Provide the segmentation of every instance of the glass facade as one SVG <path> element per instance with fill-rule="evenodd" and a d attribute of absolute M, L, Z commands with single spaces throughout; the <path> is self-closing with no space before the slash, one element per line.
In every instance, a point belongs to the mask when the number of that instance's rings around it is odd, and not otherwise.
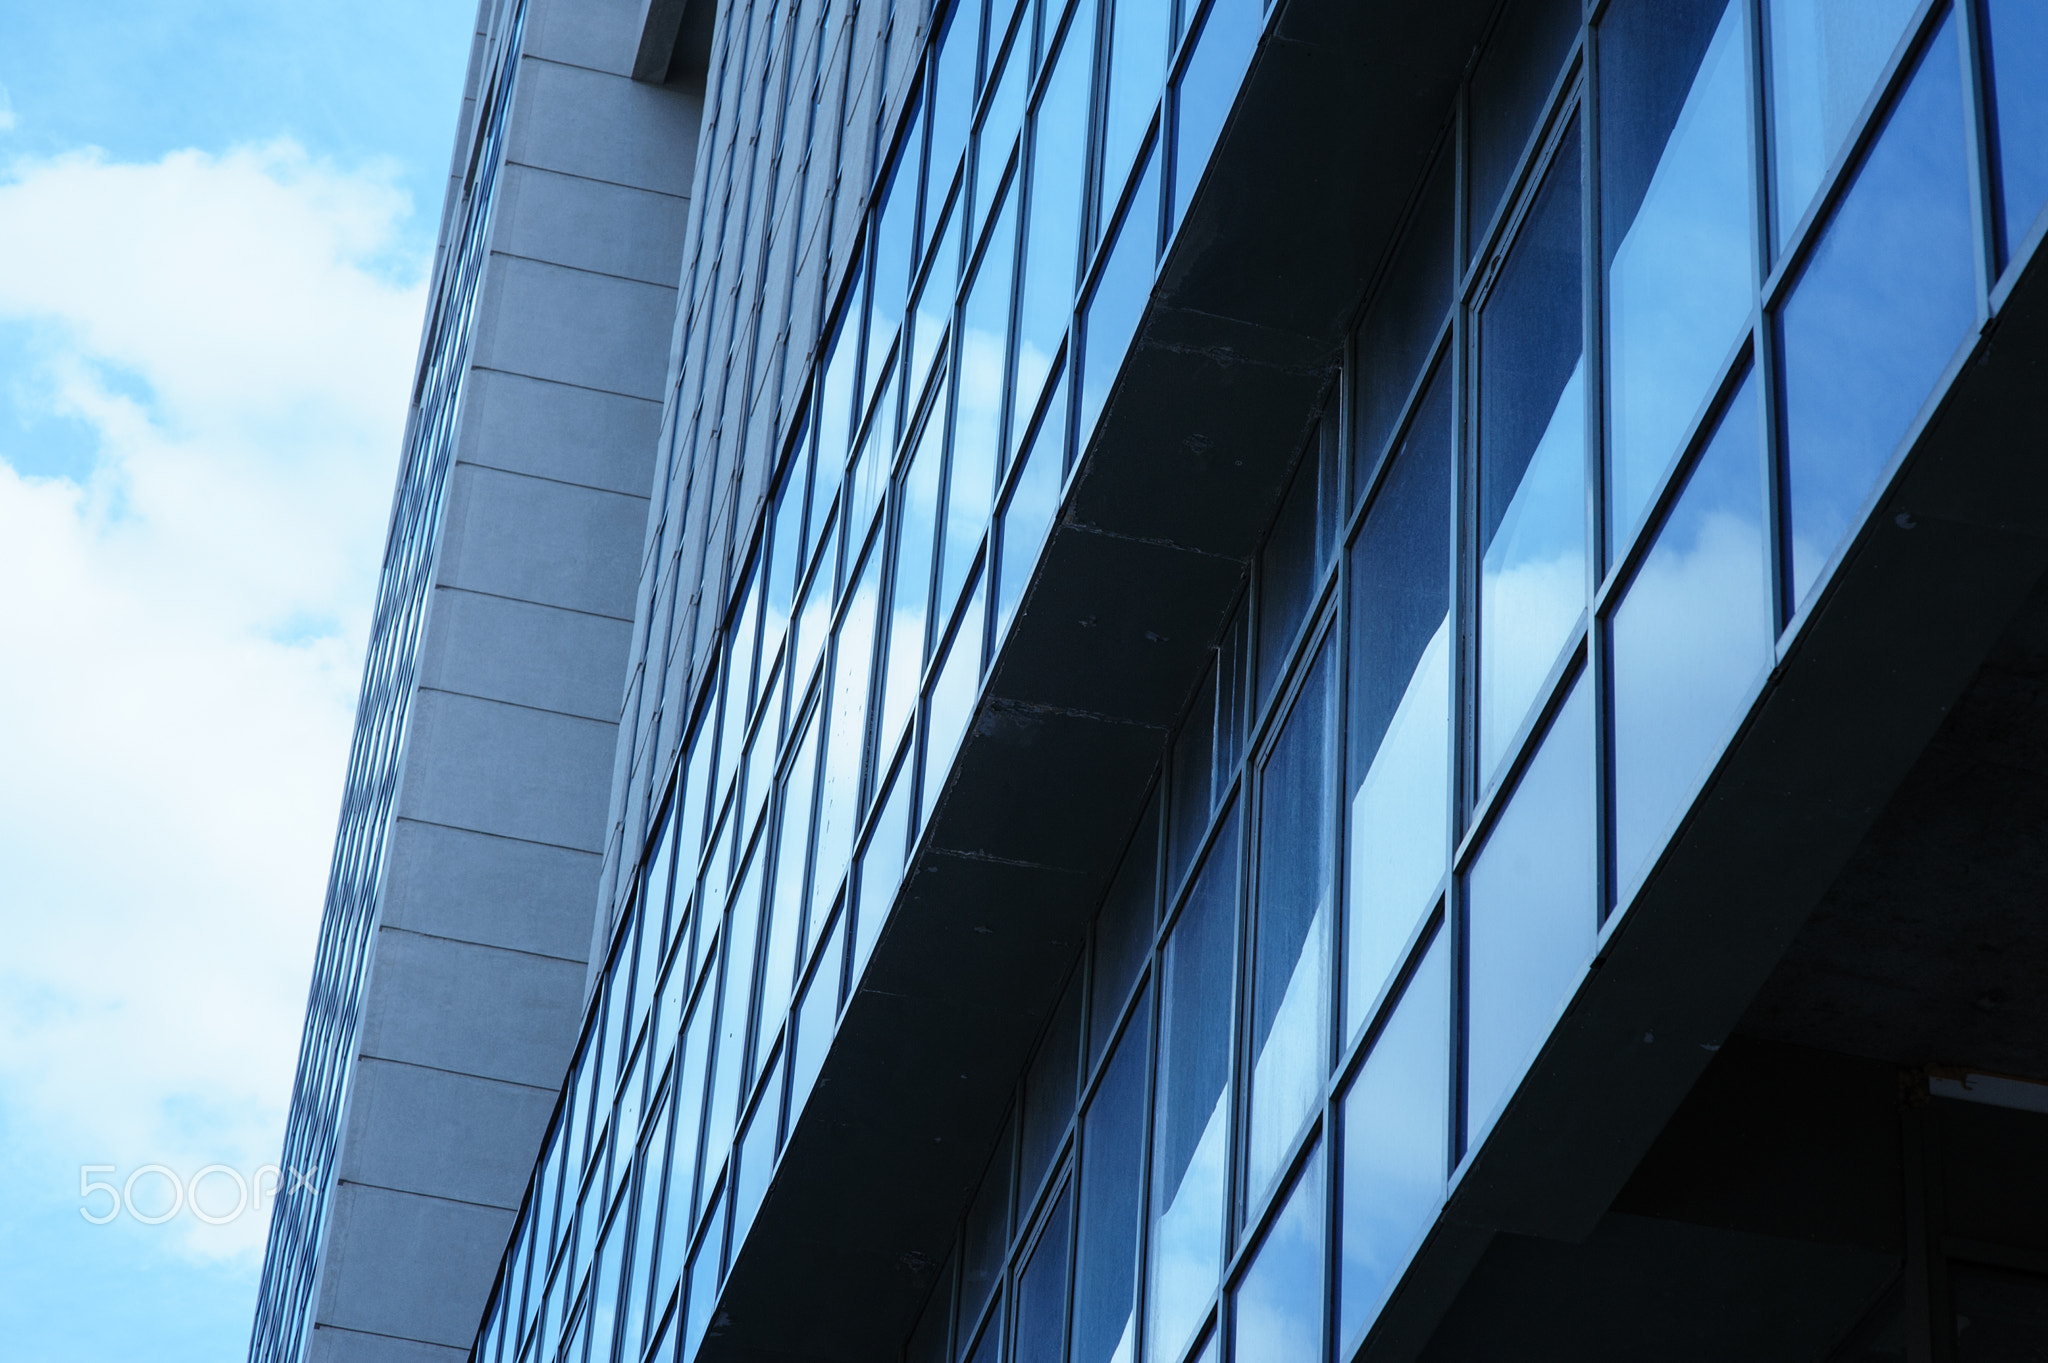
<path fill-rule="evenodd" d="M 911 1363 L 1348 1358 L 1697 794 L 1975 331 L 2038 191 L 2033 142 L 1981 135 L 1970 111 L 2032 108 L 2023 14 L 1816 0 L 1613 0 L 1602 8 L 1513 5 L 1470 74 L 1378 288 L 1359 317 L 1341 390 L 1308 440 L 1036 1053 L 904 1357 Z M 932 22 L 902 117 L 876 132 L 874 189 L 765 507 L 717 600 L 716 660 L 686 727 L 474 1355 L 479 1361 L 692 1358 L 934 807 L 1057 509 L 1075 451 L 1086 448 L 1262 27 L 1252 0 L 1176 8 L 1159 0 L 961 0 Z M 747 59 L 736 6 L 711 69 Z"/>

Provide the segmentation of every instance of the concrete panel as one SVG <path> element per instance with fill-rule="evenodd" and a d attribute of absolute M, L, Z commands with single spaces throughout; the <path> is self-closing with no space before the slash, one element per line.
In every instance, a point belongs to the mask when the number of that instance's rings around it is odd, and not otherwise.
<path fill-rule="evenodd" d="M 689 199 L 525 166 L 508 165 L 501 179 L 493 246 L 497 251 L 674 288 L 680 268 Z"/>
<path fill-rule="evenodd" d="M 702 100 L 683 86 L 656 87 L 585 68 L 543 60 L 523 62 L 507 142 L 508 161 L 680 196 L 688 194 L 694 167 Z"/>
<path fill-rule="evenodd" d="M 441 1345 L 343 1329 L 316 1323 L 308 1341 L 308 1363 L 466 1363 L 469 1351 Z"/>
<path fill-rule="evenodd" d="M 632 627 L 621 619 L 444 587 L 437 590 L 421 663 L 421 686 L 611 722 L 616 718 L 619 680 L 625 669 Z"/>
<path fill-rule="evenodd" d="M 328 1228 L 329 1242 L 317 1319 L 344 1328 L 460 1349 L 474 1342 L 479 1317 L 514 1217 L 511 1212 L 343 1183 L 335 1187 Z"/>
<path fill-rule="evenodd" d="M 645 0 L 534 0 L 528 11 L 522 52 L 527 55 L 624 77 L 630 77 L 639 43 Z"/>
<path fill-rule="evenodd" d="M 593 853 L 599 852 L 607 773 L 615 725 L 431 690 L 417 695 L 397 813 L 402 817 Z"/>
<path fill-rule="evenodd" d="M 652 458 L 662 415 L 658 401 L 607 393 L 494 370 L 472 370 L 458 445 L 458 460 L 636 496 L 647 496 L 652 474 Z"/>
<path fill-rule="evenodd" d="M 636 550 L 642 536 L 647 503 L 641 498 L 471 466 L 458 466 L 451 477 L 437 584 L 630 621 Z"/>
<path fill-rule="evenodd" d="M 587 946 L 585 928 L 598 875 L 598 860 L 593 853 L 399 818 L 391 830 L 381 921 L 385 926 L 540 955 L 577 959 Z"/>
<path fill-rule="evenodd" d="M 340 1180 L 516 1211 L 529 1181 L 542 1136 L 558 1095 L 557 1091 L 365 1057 L 354 1069 L 348 1124 L 339 1171 Z"/>
<path fill-rule="evenodd" d="M 583 963 L 529 955 L 386 928 L 378 931 L 377 962 L 364 1012 L 359 1054 L 544 1088 L 560 1085 L 573 1049 L 584 969 Z"/>
<path fill-rule="evenodd" d="M 662 392 L 665 344 L 671 330 L 676 294 L 672 288 L 557 266 L 513 256 L 493 255 L 478 303 L 472 355 L 473 365 L 658 401 Z"/>

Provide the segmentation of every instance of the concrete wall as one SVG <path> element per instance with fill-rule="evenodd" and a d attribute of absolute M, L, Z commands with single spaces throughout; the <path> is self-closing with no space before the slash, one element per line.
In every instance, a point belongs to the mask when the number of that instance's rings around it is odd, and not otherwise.
<path fill-rule="evenodd" d="M 645 0 L 530 0 L 489 255 L 474 323 L 469 374 L 417 684 L 308 1351 L 314 1360 L 454 1360 L 466 1356 L 577 1034 L 613 763 L 702 105 L 701 85 L 634 82 Z M 459 192 L 472 113 L 467 101 L 455 170 Z"/>

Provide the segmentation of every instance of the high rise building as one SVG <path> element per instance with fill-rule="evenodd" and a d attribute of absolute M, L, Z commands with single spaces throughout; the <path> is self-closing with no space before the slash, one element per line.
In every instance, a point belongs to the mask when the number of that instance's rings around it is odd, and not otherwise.
<path fill-rule="evenodd" d="M 486 0 L 304 1050 L 252 1359 L 1234 1363 L 1493 1358 L 2005 1361 L 2048 1356 L 2048 930 L 2041 921 L 2048 667 L 2048 8 L 2033 0 L 938 0 Z M 464 628 L 471 594 L 579 615 L 568 624 Z M 576 742 L 449 715 L 491 705 L 577 719 Z"/>

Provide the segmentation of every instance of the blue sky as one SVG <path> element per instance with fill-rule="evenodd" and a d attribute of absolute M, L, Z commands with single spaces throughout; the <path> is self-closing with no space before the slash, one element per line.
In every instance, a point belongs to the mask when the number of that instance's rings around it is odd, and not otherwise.
<path fill-rule="evenodd" d="M 235 1182 L 275 1156 L 282 1127 L 389 493 L 475 0 L 108 0 L 101 4 L 0 5 L 0 572 L 11 586 L 0 598 L 0 942 L 0 1350 L 13 1363 L 239 1359 L 244 1351 L 266 1217 L 232 1210 Z M 168 1185 L 162 1174 L 138 1175 L 131 1205 L 104 1226 L 81 1217 L 81 1177 L 121 1184 L 152 1163 L 183 1183 L 211 1164 L 200 1208 L 145 1225 Z"/>

